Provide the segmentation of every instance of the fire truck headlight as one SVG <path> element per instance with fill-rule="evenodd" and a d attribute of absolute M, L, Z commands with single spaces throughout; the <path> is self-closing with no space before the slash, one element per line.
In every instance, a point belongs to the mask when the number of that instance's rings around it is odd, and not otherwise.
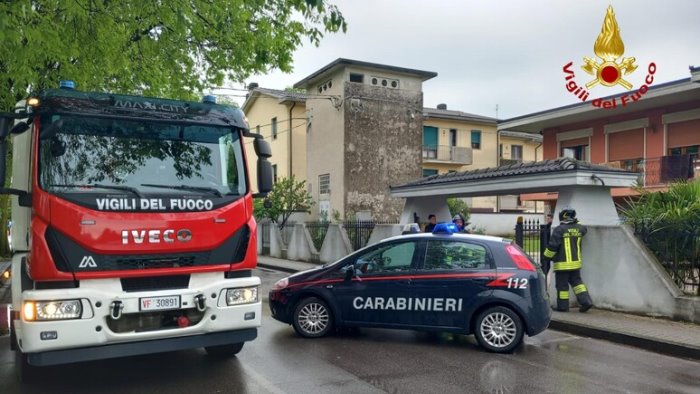
<path fill-rule="evenodd" d="M 23 309 L 25 320 L 32 321 L 64 320 L 69 319 L 79 319 L 82 315 L 82 305 L 80 300 L 62 300 L 58 301 L 31 301 L 25 302 Z"/>
<path fill-rule="evenodd" d="M 228 306 L 252 303 L 258 302 L 258 287 L 257 286 L 253 287 L 226 289 L 226 301 Z"/>

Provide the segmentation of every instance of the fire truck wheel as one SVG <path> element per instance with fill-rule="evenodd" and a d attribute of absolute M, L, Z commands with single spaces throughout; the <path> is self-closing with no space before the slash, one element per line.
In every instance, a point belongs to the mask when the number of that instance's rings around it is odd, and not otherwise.
<path fill-rule="evenodd" d="M 223 358 L 232 357 L 239 353 L 243 349 L 244 342 L 237 343 L 224 345 L 204 347 L 208 355 L 214 357 Z"/>
<path fill-rule="evenodd" d="M 324 336 L 332 330 L 333 326 L 332 314 L 326 302 L 316 297 L 309 297 L 301 300 L 296 306 L 293 317 L 293 326 L 296 332 L 301 336 L 307 338 L 316 338 Z"/>
<path fill-rule="evenodd" d="M 508 308 L 500 306 L 495 306 L 484 310 L 477 318 L 474 331 L 476 338 L 480 345 L 490 352 L 503 353 L 509 353 L 522 343 L 524 332 L 523 325 L 519 316 L 512 310 Z"/>
<path fill-rule="evenodd" d="M 14 321 L 11 320 L 10 325 L 10 351 L 14 351 L 18 350 L 17 345 L 17 341 L 16 334 L 14 326 Z"/>
<path fill-rule="evenodd" d="M 15 352 L 15 369 L 18 379 L 20 383 L 31 383 L 35 381 L 38 376 L 37 367 L 30 365 L 27 360 L 27 356 L 18 349 Z"/>

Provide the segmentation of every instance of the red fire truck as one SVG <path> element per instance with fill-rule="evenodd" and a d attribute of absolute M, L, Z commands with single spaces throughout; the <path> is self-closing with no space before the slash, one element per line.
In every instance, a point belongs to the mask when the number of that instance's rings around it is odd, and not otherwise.
<path fill-rule="evenodd" d="M 71 81 L 62 81 L 60 89 L 48 90 L 20 102 L 14 113 L 0 114 L 0 178 L 5 179 L 6 138 L 13 138 L 11 187 L 0 189 L 0 193 L 16 195 L 12 200 L 12 288 L 11 341 L 21 379 L 26 379 L 41 366 L 201 347 L 214 356 L 237 355 L 245 342 L 255 339 L 261 322 L 260 279 L 252 274 L 256 264 L 256 223 L 253 217 L 252 187 L 246 169 L 244 137 L 252 137 L 257 156 L 258 192 L 263 196 L 272 186 L 269 143 L 250 131 L 242 110 L 217 104 L 214 96 L 206 96 L 201 103 L 102 93 L 78 92 Z"/>

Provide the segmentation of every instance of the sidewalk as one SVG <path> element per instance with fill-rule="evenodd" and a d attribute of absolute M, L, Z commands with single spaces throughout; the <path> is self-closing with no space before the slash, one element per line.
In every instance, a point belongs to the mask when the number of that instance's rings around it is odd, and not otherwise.
<path fill-rule="evenodd" d="M 548 328 L 574 334 L 623 344 L 677 357 L 700 359 L 700 325 L 672 321 L 659 318 L 646 317 L 604 310 L 593 309 L 583 315 L 574 308 L 569 313 L 553 312 L 552 320 Z M 292 273 L 315 267 L 317 264 L 280 259 L 266 256 L 258 256 L 258 267 L 272 269 Z"/>

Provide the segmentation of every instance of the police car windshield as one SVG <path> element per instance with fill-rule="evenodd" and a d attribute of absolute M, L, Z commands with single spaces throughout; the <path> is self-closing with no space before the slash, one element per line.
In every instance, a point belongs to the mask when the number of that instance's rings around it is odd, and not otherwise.
<path fill-rule="evenodd" d="M 58 193 L 105 193 L 107 189 L 118 189 L 141 193 L 204 193 L 217 195 L 244 195 L 246 191 L 246 182 L 241 142 L 238 133 L 227 127 L 192 125 L 56 115 L 44 115 L 41 122 L 50 132 L 40 133 L 40 184 L 46 191 Z M 83 185 L 100 186 L 87 188 Z M 61 127 L 50 127 L 57 124 Z"/>

